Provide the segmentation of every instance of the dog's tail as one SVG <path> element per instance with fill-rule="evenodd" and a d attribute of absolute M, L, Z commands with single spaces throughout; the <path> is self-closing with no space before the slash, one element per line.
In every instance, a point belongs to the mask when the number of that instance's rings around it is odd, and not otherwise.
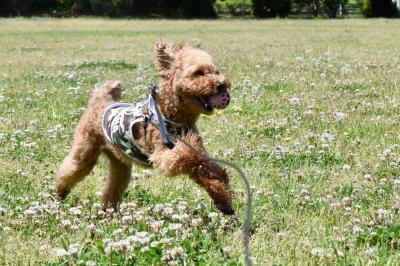
<path fill-rule="evenodd" d="M 103 84 L 99 86 L 94 90 L 88 105 L 91 105 L 91 103 L 102 101 L 111 102 L 119 101 L 121 99 L 122 89 L 123 91 L 123 86 L 121 81 L 108 81 Z"/>

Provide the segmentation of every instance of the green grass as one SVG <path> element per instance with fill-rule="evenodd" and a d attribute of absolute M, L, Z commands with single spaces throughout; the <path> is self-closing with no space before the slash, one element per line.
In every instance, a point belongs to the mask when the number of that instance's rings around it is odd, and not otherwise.
<path fill-rule="evenodd" d="M 74 190 L 65 202 L 59 202 L 54 193 L 54 173 L 69 150 L 73 130 L 95 85 L 106 80 L 119 79 L 125 83 L 124 101 L 135 102 L 146 98 L 146 84 L 158 81 L 153 47 L 156 41 L 164 40 L 189 43 L 207 50 L 232 82 L 232 103 L 227 109 L 210 117 L 201 117 L 199 126 L 211 155 L 237 163 L 247 174 L 254 190 L 251 248 L 256 265 L 399 265 L 400 139 L 400 55 L 398 47 L 398 32 L 400 21 L 394 20 L 189 20 L 35 19 L 0 19 L 0 264 L 7 264 L 111 264 L 132 263 L 141 264 L 234 265 L 243 264 L 241 229 L 245 208 L 243 184 L 237 175 L 230 171 L 233 189 L 235 193 L 234 205 L 240 218 L 239 223 L 218 213 L 205 193 L 186 177 L 169 178 L 137 167 L 120 213 L 113 215 L 99 210 L 101 188 L 107 173 L 107 161 L 102 158 L 92 174 Z M 61 248 L 71 253 L 66 255 L 55 252 Z"/>

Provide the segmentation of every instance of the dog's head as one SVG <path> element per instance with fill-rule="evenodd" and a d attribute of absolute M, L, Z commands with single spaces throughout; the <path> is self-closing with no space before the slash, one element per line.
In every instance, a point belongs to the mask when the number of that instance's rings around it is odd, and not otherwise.
<path fill-rule="evenodd" d="M 156 45 L 156 51 L 159 63 L 159 73 L 162 79 L 170 83 L 170 93 L 179 99 L 179 102 L 185 110 L 189 111 L 194 114 L 212 114 L 214 109 L 223 109 L 228 105 L 230 100 L 228 90 L 230 86 L 229 80 L 224 76 L 220 74 L 218 69 L 214 64 L 211 56 L 204 51 L 192 47 L 188 45 L 176 45 L 162 42 Z"/>

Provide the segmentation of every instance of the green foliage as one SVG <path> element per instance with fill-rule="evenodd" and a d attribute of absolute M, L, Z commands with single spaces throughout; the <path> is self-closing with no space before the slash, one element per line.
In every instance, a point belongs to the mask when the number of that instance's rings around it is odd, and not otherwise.
<path fill-rule="evenodd" d="M 196 0 L 181 0 L 181 3 L 179 7 L 179 13 L 184 17 L 194 17 L 198 18 L 203 17 L 216 17 L 217 15 L 213 7 L 213 4 L 214 0 L 204 0 L 200 1 Z"/>
<path fill-rule="evenodd" d="M 250 0 L 217 0 L 215 3 L 215 9 L 216 7 L 218 13 L 222 13 L 229 14 L 234 16 L 246 14 L 250 14 L 252 9 L 252 1 Z"/>
<path fill-rule="evenodd" d="M 396 5 L 390 0 L 365 0 L 362 2 L 362 6 L 361 10 L 365 17 L 396 17 L 397 10 L 396 9 Z"/>
<path fill-rule="evenodd" d="M 337 16 L 337 14 L 341 6 L 344 9 L 346 5 L 348 2 L 348 0 L 322 0 L 323 7 L 329 18 L 336 18 Z"/>
<path fill-rule="evenodd" d="M 4 0 L 0 0 L 0 16 L 8 16 L 13 14 L 14 12 L 14 5 L 12 1 Z"/>
<path fill-rule="evenodd" d="M 291 7 L 291 0 L 252 0 L 253 4 L 253 12 L 255 16 L 260 17 L 275 17 L 277 16 L 281 17 L 285 17 L 289 15 Z"/>
<path fill-rule="evenodd" d="M 294 0 L 293 3 L 297 5 L 298 8 L 302 8 L 306 7 L 314 17 L 317 17 L 320 11 L 321 5 L 321 0 Z"/>

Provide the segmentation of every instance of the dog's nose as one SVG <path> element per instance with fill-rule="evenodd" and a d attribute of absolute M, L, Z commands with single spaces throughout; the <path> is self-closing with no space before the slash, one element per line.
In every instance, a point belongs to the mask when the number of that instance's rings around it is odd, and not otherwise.
<path fill-rule="evenodd" d="M 219 92 L 225 92 L 226 90 L 226 85 L 223 83 L 221 83 L 217 82 L 216 84 L 216 88 L 218 91 Z"/>

